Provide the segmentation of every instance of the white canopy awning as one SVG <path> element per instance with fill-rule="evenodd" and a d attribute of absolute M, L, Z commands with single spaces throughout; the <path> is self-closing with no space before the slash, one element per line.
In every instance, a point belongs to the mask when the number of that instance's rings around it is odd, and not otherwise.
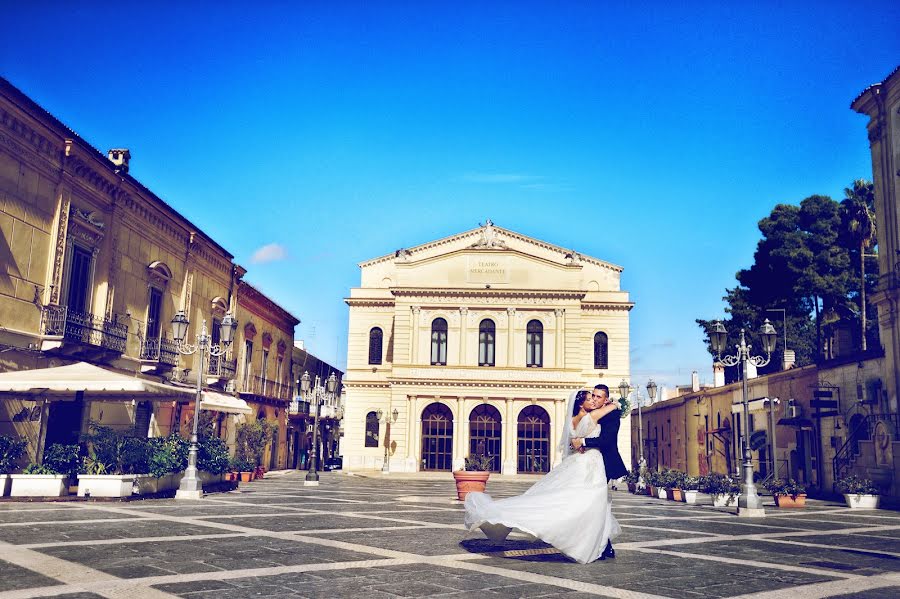
<path fill-rule="evenodd" d="M 116 372 L 84 362 L 80 362 L 64 366 L 0 373 L 0 394 L 28 394 L 47 398 L 64 399 L 73 398 L 75 392 L 84 392 L 88 399 L 148 399 L 152 400 L 191 399 L 197 394 L 194 388 L 166 384 Z M 251 414 L 252 410 L 244 400 L 228 395 L 211 391 L 204 391 L 201 400 L 202 408 L 221 412 Z"/>
<path fill-rule="evenodd" d="M 203 391 L 201 401 L 201 409 L 228 413 L 245 414 L 252 414 L 253 410 L 249 406 L 246 401 L 230 395 L 209 391 Z"/>

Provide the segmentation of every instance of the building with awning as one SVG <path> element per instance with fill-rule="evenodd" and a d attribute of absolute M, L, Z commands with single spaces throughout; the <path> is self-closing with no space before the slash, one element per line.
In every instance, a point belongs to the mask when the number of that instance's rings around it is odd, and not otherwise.
<path fill-rule="evenodd" d="M 279 423 L 282 439 L 290 384 L 290 348 L 296 319 L 289 316 L 275 322 L 254 312 L 239 315 L 240 326 L 261 332 L 253 355 L 244 335 L 229 347 L 220 342 L 220 327 L 229 313 L 233 324 L 245 270 L 234 262 L 234 256 L 171 205 L 130 174 L 131 151 L 121 147 L 101 152 L 12 84 L 0 76 L 0 136 L 8 143 L 0 144 L 0 225 L 6 250 L 0 275 L 0 433 L 28 440 L 28 460 L 41 462 L 45 446 L 77 443 L 93 422 L 141 436 L 163 436 L 175 432 L 190 436 L 198 382 L 202 388 L 200 424 L 233 447 L 237 426 L 247 417 Z M 202 337 L 221 350 L 200 356 L 175 342 L 172 320 L 179 313 L 185 324 L 184 342 L 193 345 Z M 274 445 L 266 462 L 271 466 L 285 463 L 283 445 Z M 244 286 L 253 305 L 277 305 L 260 292 Z M 238 357 L 251 355 L 256 361 L 243 360 L 240 380 L 236 379 Z"/>

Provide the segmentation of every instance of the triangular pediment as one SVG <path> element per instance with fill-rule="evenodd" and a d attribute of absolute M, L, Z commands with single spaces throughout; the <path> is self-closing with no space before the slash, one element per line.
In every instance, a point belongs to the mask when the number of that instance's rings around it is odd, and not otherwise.
<path fill-rule="evenodd" d="M 514 251 L 520 254 L 537 258 L 548 263 L 555 263 L 561 266 L 577 266 L 584 262 L 621 273 L 622 267 L 593 257 L 582 254 L 573 249 L 565 248 L 494 225 L 490 220 L 485 225 L 451 236 L 408 248 L 402 248 L 392 253 L 359 264 L 362 269 L 375 264 L 392 261 L 398 264 L 415 263 L 457 253 L 461 251 L 492 252 Z"/>
<path fill-rule="evenodd" d="M 486 289 L 618 291 L 622 268 L 580 253 L 499 227 L 488 221 L 484 226 L 455 235 L 402 250 L 361 264 L 364 287 L 401 288 Z"/>

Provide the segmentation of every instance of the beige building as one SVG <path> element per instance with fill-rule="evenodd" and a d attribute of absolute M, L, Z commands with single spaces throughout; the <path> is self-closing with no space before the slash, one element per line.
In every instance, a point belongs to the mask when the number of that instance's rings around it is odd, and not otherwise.
<path fill-rule="evenodd" d="M 105 156 L 4 79 L 0 78 L 0 313 L 0 372 L 26 382 L 32 374 L 81 362 L 101 367 L 107 389 L 89 392 L 75 380 L 62 391 L 37 390 L 14 392 L 0 390 L 0 434 L 11 434 L 28 440 L 28 460 L 40 462 L 44 448 L 54 443 L 74 444 L 92 421 L 149 436 L 165 435 L 173 431 L 190 432 L 197 377 L 204 386 L 204 410 L 213 412 L 217 433 L 231 441 L 237 422 L 258 412 L 231 392 L 238 352 L 245 340 L 244 326 L 253 323 L 272 339 L 272 362 L 267 375 L 256 369 L 254 375 L 273 376 L 282 383 L 273 391 L 281 403 L 264 405 L 265 418 L 283 421 L 289 393 L 280 393 L 290 383 L 290 363 L 284 364 L 279 375 L 276 353 L 289 362 L 293 333 L 292 317 L 240 281 L 245 271 L 234 264 L 232 255 L 129 173 L 130 151 L 116 148 Z M 208 359 L 199 373 L 198 355 L 181 355 L 173 343 L 171 320 L 182 309 L 190 321 L 186 342 L 194 343 L 204 321 L 215 342 L 218 338 L 218 324 L 227 312 L 239 311 L 235 348 L 223 357 Z M 252 387 L 237 385 L 239 390 L 268 400 L 269 393 L 255 394 L 259 381 L 254 378 Z M 239 284 L 246 290 L 247 298 L 238 304 Z"/>
<path fill-rule="evenodd" d="M 361 286 L 350 291 L 348 365 L 346 373 L 343 453 L 345 469 L 412 472 L 457 470 L 470 453 L 491 456 L 493 469 L 504 474 L 546 472 L 558 459 L 556 444 L 566 417 L 566 401 L 571 391 L 604 382 L 612 388 L 629 375 L 629 313 L 633 305 L 620 286 L 621 267 L 498 227 L 488 221 L 485 226 L 361 263 Z M 623 458 L 630 463 L 630 425 L 624 421 L 620 435 Z"/>
<path fill-rule="evenodd" d="M 258 420 L 266 420 L 278 426 L 277 434 L 263 456 L 263 463 L 268 469 L 284 468 L 287 461 L 287 449 L 288 409 L 294 394 L 294 388 L 291 364 L 294 328 L 300 321 L 247 282 L 241 280 L 238 287 L 237 318 L 240 323 L 234 353 L 240 359 L 237 371 L 236 387 L 241 397 L 249 404 Z"/>

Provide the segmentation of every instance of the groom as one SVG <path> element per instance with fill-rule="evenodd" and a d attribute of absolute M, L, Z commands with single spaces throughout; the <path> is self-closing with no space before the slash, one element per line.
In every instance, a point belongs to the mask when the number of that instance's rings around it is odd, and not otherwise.
<path fill-rule="evenodd" d="M 621 418 L 621 411 L 616 409 L 599 420 L 601 431 L 599 436 L 585 439 L 579 438 L 572 439 L 572 444 L 575 449 L 582 452 L 588 449 L 596 449 L 600 451 L 603 457 L 608 482 L 623 476 L 628 472 L 618 450 L 617 441 Z M 609 398 L 609 387 L 603 384 L 598 384 L 593 388 L 591 397 L 585 401 L 585 409 L 595 409 L 614 402 Z M 610 541 L 599 558 L 601 560 L 615 557 L 615 552 Z"/>

